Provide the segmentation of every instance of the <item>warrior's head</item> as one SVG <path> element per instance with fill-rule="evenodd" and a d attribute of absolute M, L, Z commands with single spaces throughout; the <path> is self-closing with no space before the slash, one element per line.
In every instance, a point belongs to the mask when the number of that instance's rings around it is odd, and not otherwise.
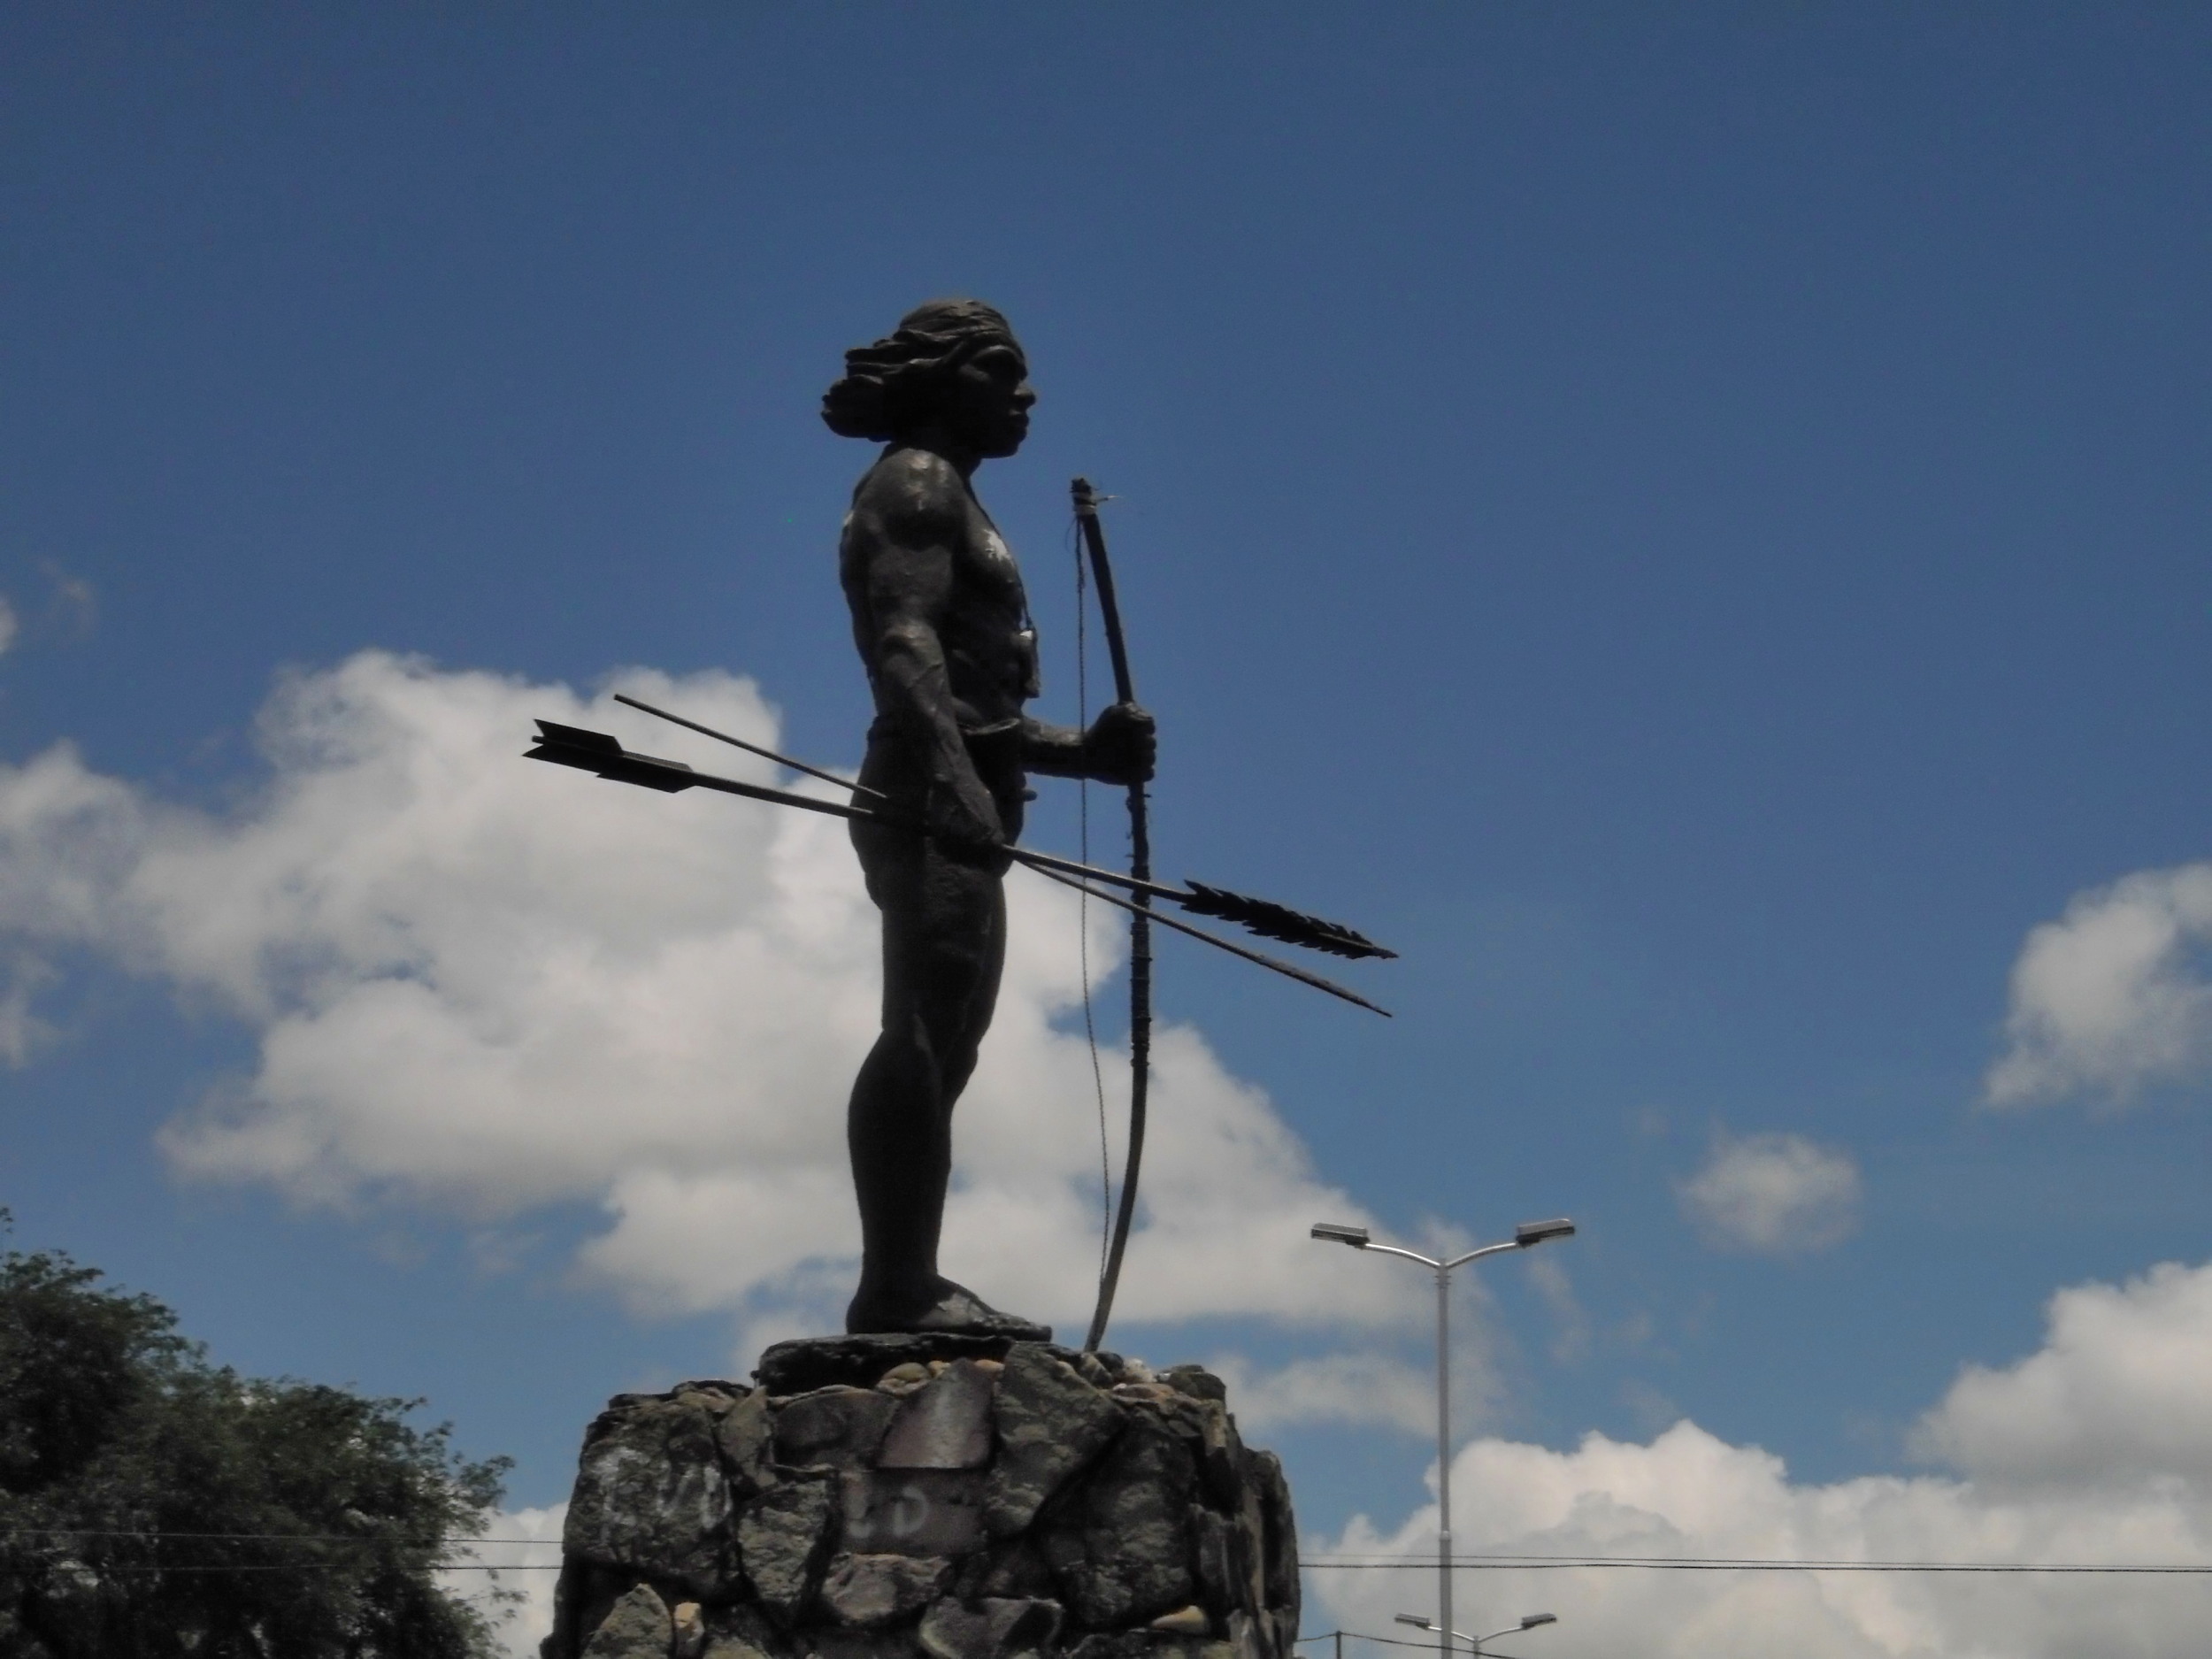
<path fill-rule="evenodd" d="M 1006 319 L 996 309 L 976 299 L 955 298 L 930 301 L 905 315 L 893 335 L 845 353 L 847 373 L 824 395 L 822 419 L 839 435 L 883 442 L 937 438 L 982 459 L 1015 454 L 1026 434 L 1035 394 L 1026 382 L 1027 361 Z"/>

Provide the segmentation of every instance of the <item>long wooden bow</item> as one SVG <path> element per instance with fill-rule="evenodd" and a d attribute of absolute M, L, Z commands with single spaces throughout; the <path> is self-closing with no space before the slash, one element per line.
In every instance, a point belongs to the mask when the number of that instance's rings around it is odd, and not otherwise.
<path fill-rule="evenodd" d="M 1151 1025 L 1151 925 L 1149 893 L 1137 887 L 1131 905 L 1130 992 L 1131 1101 L 1127 1153 L 1113 1232 L 1084 1349 L 1094 1352 L 1101 1346 L 1108 1324 L 1133 1217 L 1147 1121 Z M 1094 491 L 1087 478 L 1076 477 L 1071 486 L 1075 514 L 1094 576 L 1119 703 L 1135 703 L 1125 637 Z M 1131 874 L 1138 882 L 1152 881 L 1147 792 L 1143 783 L 1132 783 L 1126 791 L 1131 833 Z"/>

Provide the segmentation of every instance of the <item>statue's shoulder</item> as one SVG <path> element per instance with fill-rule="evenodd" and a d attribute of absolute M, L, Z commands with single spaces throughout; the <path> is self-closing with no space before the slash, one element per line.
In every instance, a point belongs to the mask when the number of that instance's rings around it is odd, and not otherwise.
<path fill-rule="evenodd" d="M 927 449 L 903 448 L 887 452 L 860 481 L 854 496 L 855 513 L 894 532 L 907 527 L 939 531 L 949 525 L 965 524 L 972 502 L 964 478 L 951 463 Z"/>

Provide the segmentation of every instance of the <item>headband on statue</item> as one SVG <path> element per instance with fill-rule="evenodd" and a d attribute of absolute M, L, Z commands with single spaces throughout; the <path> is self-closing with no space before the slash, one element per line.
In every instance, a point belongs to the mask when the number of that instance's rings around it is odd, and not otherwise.
<path fill-rule="evenodd" d="M 826 424 L 838 435 L 887 442 L 926 411 L 932 393 L 948 373 L 977 351 L 993 345 L 1021 349 L 1004 315 L 987 303 L 968 297 L 930 301 L 909 312 L 891 336 L 845 352 L 846 373 L 824 396 L 821 415 Z"/>

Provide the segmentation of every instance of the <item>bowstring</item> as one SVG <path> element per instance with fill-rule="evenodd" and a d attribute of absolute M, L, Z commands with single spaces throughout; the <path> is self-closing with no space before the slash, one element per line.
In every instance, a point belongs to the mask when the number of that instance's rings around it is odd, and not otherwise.
<path fill-rule="evenodd" d="M 1112 1187 L 1108 1115 L 1094 1019 L 1087 949 L 1089 895 L 1086 889 L 1079 896 L 1079 948 L 1083 1015 L 1096 1101 L 1100 1155 L 1102 1222 L 1100 1267 L 1102 1280 L 1107 1268 L 1112 1223 Z M 1087 574 L 1079 526 L 1071 519 L 1068 537 L 1075 565 L 1076 642 L 1079 725 L 1086 718 L 1088 707 L 1087 638 Z M 1088 804 L 1088 778 L 1079 778 L 1079 840 L 1080 862 L 1091 863 Z"/>

